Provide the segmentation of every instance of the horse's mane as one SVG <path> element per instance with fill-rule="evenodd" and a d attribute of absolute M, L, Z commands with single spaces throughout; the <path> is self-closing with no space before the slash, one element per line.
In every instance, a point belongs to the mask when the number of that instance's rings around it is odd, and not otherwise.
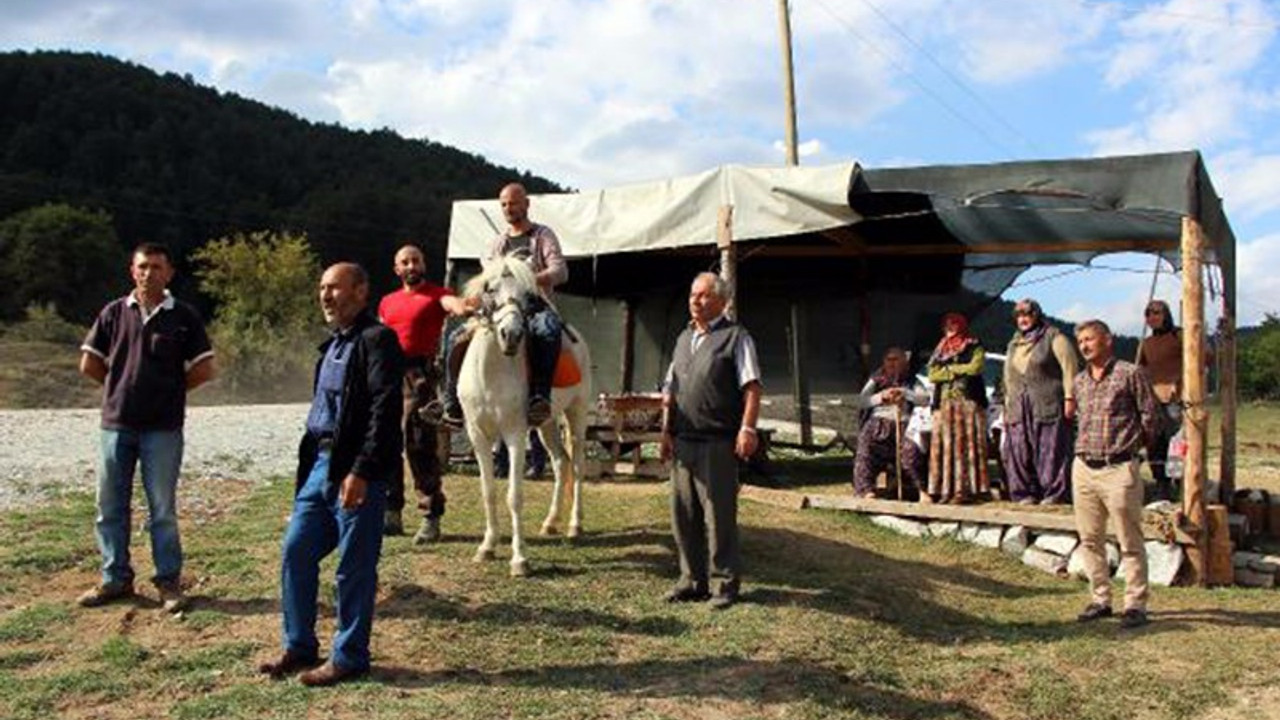
<path fill-rule="evenodd" d="M 536 277 L 533 271 L 527 263 L 515 257 L 505 256 L 488 261 L 483 263 L 482 273 L 472 278 L 465 285 L 463 294 L 467 297 L 479 297 L 483 294 L 488 283 L 509 274 L 523 295 L 539 293 Z"/>

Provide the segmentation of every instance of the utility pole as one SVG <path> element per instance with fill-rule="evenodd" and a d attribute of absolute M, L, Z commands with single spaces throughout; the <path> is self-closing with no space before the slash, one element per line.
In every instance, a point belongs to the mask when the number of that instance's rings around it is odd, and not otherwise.
<path fill-rule="evenodd" d="M 779 22 L 783 55 L 784 85 L 786 112 L 786 121 L 785 125 L 787 162 L 788 166 L 798 166 L 798 153 L 796 111 L 789 3 L 788 0 L 778 0 Z"/>

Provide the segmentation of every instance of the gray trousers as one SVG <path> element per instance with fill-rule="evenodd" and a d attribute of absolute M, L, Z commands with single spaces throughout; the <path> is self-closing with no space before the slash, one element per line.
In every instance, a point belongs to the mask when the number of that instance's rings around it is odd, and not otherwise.
<path fill-rule="evenodd" d="M 680 577 L 677 588 L 733 597 L 737 594 L 740 582 L 741 562 L 737 522 L 738 460 L 734 454 L 734 439 L 698 441 L 675 438 L 672 476 L 672 527 L 679 557 Z"/>

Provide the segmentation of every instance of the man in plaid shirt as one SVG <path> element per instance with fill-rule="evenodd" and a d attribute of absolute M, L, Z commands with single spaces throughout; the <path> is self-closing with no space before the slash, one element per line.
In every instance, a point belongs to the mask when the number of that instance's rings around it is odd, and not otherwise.
<path fill-rule="evenodd" d="M 1105 551 L 1107 519 L 1112 519 L 1120 549 L 1126 585 L 1122 628 L 1134 628 L 1147 624 L 1148 570 L 1141 523 L 1144 485 L 1138 473 L 1140 451 L 1150 446 L 1156 435 L 1158 408 L 1150 381 L 1142 367 L 1114 358 L 1113 339 L 1108 326 L 1100 320 L 1089 320 L 1075 327 L 1077 344 L 1086 366 L 1076 377 L 1074 386 L 1077 405 L 1077 436 L 1072 470 L 1074 514 L 1092 594 L 1091 602 L 1077 618 L 1082 623 L 1112 616 L 1110 570 Z"/>

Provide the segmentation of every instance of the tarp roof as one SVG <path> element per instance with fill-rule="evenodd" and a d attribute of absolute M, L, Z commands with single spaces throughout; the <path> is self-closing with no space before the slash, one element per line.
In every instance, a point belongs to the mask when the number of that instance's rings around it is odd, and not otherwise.
<path fill-rule="evenodd" d="M 852 162 L 820 167 L 757 168 L 729 165 L 690 176 L 600 190 L 532 196 L 531 218 L 554 227 L 569 258 L 714 246 L 717 215 L 722 205 L 733 205 L 732 235 L 735 242 L 770 241 L 752 251 L 755 256 L 830 257 L 914 255 L 963 255 L 965 268 L 976 269 L 1088 261 L 1099 254 L 1126 251 L 1156 252 L 1176 263 L 1183 216 L 1198 218 L 1210 241 L 1210 261 L 1234 258 L 1234 237 L 1197 151 L 1153 155 L 867 170 Z M 504 223 L 497 200 L 455 201 L 447 250 L 450 259 L 482 258 Z"/>

